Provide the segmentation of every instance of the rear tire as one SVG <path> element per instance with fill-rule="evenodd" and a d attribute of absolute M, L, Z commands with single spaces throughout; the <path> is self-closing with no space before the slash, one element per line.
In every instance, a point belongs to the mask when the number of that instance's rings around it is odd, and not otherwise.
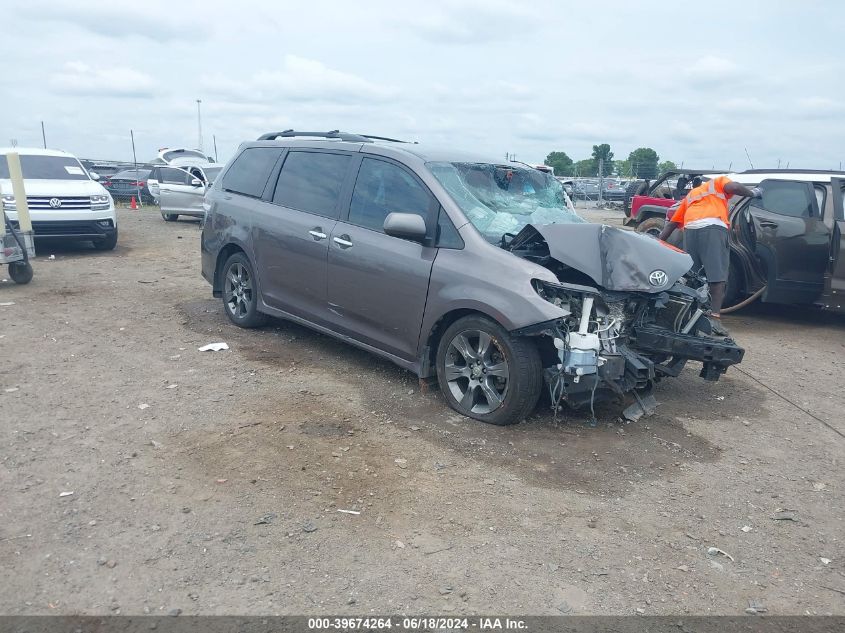
<path fill-rule="evenodd" d="M 178 214 L 172 214 L 162 213 L 161 215 L 166 222 L 174 222 L 178 220 Z"/>
<path fill-rule="evenodd" d="M 638 225 L 636 229 L 637 232 L 646 233 L 658 237 L 665 226 L 665 220 L 662 218 L 656 217 L 652 217 L 645 220 Z"/>
<path fill-rule="evenodd" d="M 109 250 L 113 250 L 116 246 L 118 239 L 118 231 L 116 227 L 112 234 L 104 239 L 95 241 L 93 243 L 95 249 L 103 251 Z"/>
<path fill-rule="evenodd" d="M 252 265 L 246 255 L 242 252 L 237 252 L 230 256 L 225 263 L 222 270 L 222 296 L 225 312 L 230 321 L 241 328 L 254 328 L 262 326 L 267 322 L 267 316 L 258 311 L 258 288 Z"/>
<path fill-rule="evenodd" d="M 538 350 L 532 339 L 513 337 L 497 323 L 483 316 L 467 316 L 458 320 L 445 330 L 438 345 L 436 363 L 438 384 L 450 407 L 465 416 L 493 425 L 511 425 L 521 421 L 535 409 L 542 387 L 542 368 Z"/>
<path fill-rule="evenodd" d="M 8 265 L 8 273 L 11 279 L 17 284 L 26 285 L 33 279 L 33 269 L 29 261 L 20 261 L 16 262 L 13 262 Z"/>

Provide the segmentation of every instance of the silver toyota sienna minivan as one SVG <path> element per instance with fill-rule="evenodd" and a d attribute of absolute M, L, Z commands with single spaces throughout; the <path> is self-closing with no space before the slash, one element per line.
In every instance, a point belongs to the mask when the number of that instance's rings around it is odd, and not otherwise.
<path fill-rule="evenodd" d="M 202 270 L 232 323 L 245 328 L 261 326 L 269 316 L 292 320 L 384 357 L 426 379 L 435 377 L 448 404 L 463 415 L 498 425 L 516 423 L 532 412 L 545 385 L 553 406 L 590 407 L 599 400 L 632 396 L 628 414 L 636 418 L 653 405 L 652 388 L 663 377 L 677 376 L 688 360 L 699 361 L 702 379 L 715 380 L 744 355 L 733 340 L 716 334 L 708 316 L 707 285 L 692 272 L 689 255 L 653 238 L 616 228 L 586 222 L 576 214 L 560 183 L 548 174 L 530 167 L 378 137 L 336 132 L 315 133 L 287 130 L 243 144 L 205 195 L 206 218 L 201 238 Z"/>

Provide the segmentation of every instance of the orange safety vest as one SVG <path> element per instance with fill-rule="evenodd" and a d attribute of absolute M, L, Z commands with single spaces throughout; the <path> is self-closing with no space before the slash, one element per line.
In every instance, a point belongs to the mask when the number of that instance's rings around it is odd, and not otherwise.
<path fill-rule="evenodd" d="M 728 213 L 728 195 L 724 191 L 725 185 L 731 181 L 725 176 L 719 176 L 691 190 L 680 204 L 672 216 L 671 221 L 679 224 L 683 227 L 690 222 L 706 218 L 717 218 L 729 226 Z"/>

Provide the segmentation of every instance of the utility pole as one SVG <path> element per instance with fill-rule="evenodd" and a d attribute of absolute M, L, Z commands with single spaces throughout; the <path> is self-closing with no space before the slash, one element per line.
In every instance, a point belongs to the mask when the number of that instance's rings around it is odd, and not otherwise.
<path fill-rule="evenodd" d="M 42 136 L 43 144 L 43 149 L 47 149 L 46 137 L 45 130 L 45 126 L 43 121 L 41 121 Z"/>
<path fill-rule="evenodd" d="M 136 177 L 135 181 L 137 196 L 138 205 L 143 207 L 142 201 L 139 181 L 138 174 L 138 170 L 136 153 L 134 139 L 134 131 L 130 128 L 130 134 L 132 147 L 133 157 L 133 161 L 135 168 L 135 173 Z"/>
<path fill-rule="evenodd" d="M 748 159 L 749 164 L 750 164 L 752 169 L 754 169 L 754 166 L 747 148 L 744 148 L 745 150 L 746 155 Z"/>
<path fill-rule="evenodd" d="M 198 128 L 198 145 L 197 149 L 203 152 L 203 138 L 202 134 L 201 113 L 201 99 L 196 99 L 197 106 Z"/>
<path fill-rule="evenodd" d="M 604 163 L 603 158 L 599 158 L 598 165 L 599 188 L 598 197 L 598 205 L 601 206 L 603 199 L 603 171 Z"/>
<path fill-rule="evenodd" d="M 218 158 L 218 154 L 216 142 L 216 135 L 213 135 L 213 142 L 214 150 L 215 162 L 219 162 Z"/>

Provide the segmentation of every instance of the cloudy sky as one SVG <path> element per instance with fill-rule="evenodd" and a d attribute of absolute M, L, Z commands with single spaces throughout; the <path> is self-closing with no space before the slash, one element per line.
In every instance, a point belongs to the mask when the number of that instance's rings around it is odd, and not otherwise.
<path fill-rule="evenodd" d="M 203 148 L 209 152 L 215 134 L 220 160 L 227 159 L 241 141 L 286 128 L 317 130 L 335 129 L 390 136 L 504 156 L 507 151 L 527 162 L 541 161 L 552 150 L 564 150 L 575 160 L 589 156 L 593 144 L 608 142 L 618 159 L 640 146 L 652 146 L 662 157 L 687 166 L 749 168 L 745 147 L 756 167 L 783 166 L 836 169 L 845 158 L 845 15 L 838 2 L 707 2 L 689 10 L 677 1 L 595 2 L 468 0 L 232 1 L 52 2 L 6 0 L 1 44 L 4 95 L 0 103 L 0 146 L 15 138 L 20 146 L 41 146 L 41 121 L 45 121 L 48 145 L 96 159 L 131 159 L 130 128 L 134 130 L 139 161 L 153 157 L 158 146 L 197 146 L 196 99 L 202 99 Z"/>

